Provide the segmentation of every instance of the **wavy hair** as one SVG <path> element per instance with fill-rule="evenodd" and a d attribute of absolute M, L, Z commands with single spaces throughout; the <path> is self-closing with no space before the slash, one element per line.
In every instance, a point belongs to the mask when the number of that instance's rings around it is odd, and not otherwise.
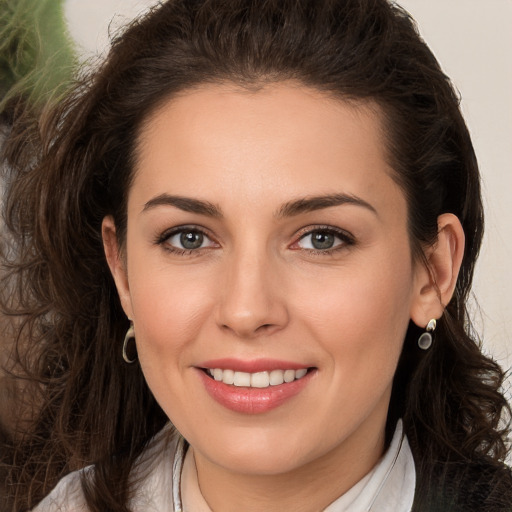
<path fill-rule="evenodd" d="M 106 62 L 90 76 L 81 78 L 67 98 L 36 121 L 19 122 L 12 130 L 4 151 L 7 185 L 4 215 L 15 249 L 5 256 L 3 308 L 17 328 L 17 372 L 28 406 L 3 455 L 13 510 L 20 511 L 35 505 L 69 470 L 94 463 L 93 478 L 82 483 L 90 511 L 128 512 L 128 499 L 138 490 L 128 476 L 147 443 L 168 421 L 147 387 L 139 365 L 126 366 L 119 355 L 127 325 L 103 251 L 100 226 L 105 215 L 113 215 L 121 245 L 126 233 L 126 201 L 133 173 L 139 130 L 152 111 L 179 92 L 203 83 L 231 82 L 251 89 L 288 79 L 344 100 L 359 99 L 375 101 L 384 112 L 386 141 L 391 168 L 408 201 L 408 226 L 413 253 L 418 259 L 437 238 L 437 216 L 450 211 L 460 219 L 468 240 L 455 293 L 439 323 L 434 346 L 426 353 L 417 348 L 418 328 L 411 323 L 395 378 L 388 420 L 388 436 L 398 417 L 402 417 L 416 463 L 418 484 L 414 510 L 502 510 L 512 502 L 512 477 L 502 461 L 506 458 L 509 408 L 500 390 L 505 376 L 499 366 L 481 353 L 478 340 L 472 333 L 466 306 L 483 231 L 483 217 L 478 168 L 471 140 L 459 108 L 459 98 L 407 13 L 385 0 L 170 0 L 132 23 L 114 41 Z"/>

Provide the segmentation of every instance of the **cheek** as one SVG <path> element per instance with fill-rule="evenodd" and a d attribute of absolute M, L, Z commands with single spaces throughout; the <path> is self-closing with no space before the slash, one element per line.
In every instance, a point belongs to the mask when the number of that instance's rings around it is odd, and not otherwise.
<path fill-rule="evenodd" d="M 145 362 L 158 365 L 171 361 L 179 364 L 182 358 L 186 356 L 185 349 L 191 341 L 195 339 L 209 314 L 213 305 L 213 297 L 208 282 L 198 277 L 193 277 L 185 272 L 164 270 L 153 267 L 146 260 L 135 269 L 137 261 L 132 261 L 130 288 L 130 293 L 136 328 L 137 342 L 141 364 Z"/>
<path fill-rule="evenodd" d="M 298 298 L 294 303 L 296 310 L 296 317 L 304 319 L 304 328 L 322 343 L 333 359 L 341 360 L 345 368 L 346 361 L 359 370 L 374 365 L 387 372 L 394 371 L 396 361 L 400 353 L 410 317 L 410 308 L 413 295 L 413 284 L 411 264 L 407 258 L 378 258 L 378 263 L 337 269 L 336 273 L 322 275 L 318 274 L 315 279 L 308 280 L 296 288 L 290 295 Z"/>
<path fill-rule="evenodd" d="M 191 357 L 194 341 L 198 338 L 210 305 L 205 298 L 209 296 L 194 287 L 185 287 L 174 279 L 162 279 L 161 274 L 157 280 L 150 276 L 134 282 L 131 290 L 136 330 L 138 359 L 148 385 L 157 400 L 168 416 L 178 428 L 181 420 L 190 416 L 191 413 L 179 408 L 181 403 L 183 408 L 183 397 L 187 397 L 186 373 L 191 363 Z"/>
<path fill-rule="evenodd" d="M 409 303 L 410 289 L 407 282 L 398 283 L 394 280 L 383 279 L 377 287 L 374 279 L 366 273 L 364 279 L 353 274 L 335 287 L 326 286 L 302 295 L 304 307 L 302 318 L 304 318 L 303 330 L 307 330 L 320 346 L 325 357 L 322 364 L 328 384 L 325 395 L 331 398 L 315 405 L 318 415 L 332 418 L 333 428 L 343 430 L 347 418 L 357 419 L 379 409 L 385 417 L 389 400 L 393 378 L 396 370 L 409 320 Z M 312 300 L 311 296 L 322 297 L 322 300 Z"/>

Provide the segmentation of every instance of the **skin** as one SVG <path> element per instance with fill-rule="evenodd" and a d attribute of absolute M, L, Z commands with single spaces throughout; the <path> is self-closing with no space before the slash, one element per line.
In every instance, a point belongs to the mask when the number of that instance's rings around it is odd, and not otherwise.
<path fill-rule="evenodd" d="M 392 381 L 410 318 L 423 328 L 430 318 L 439 318 L 452 293 L 462 254 L 463 236 L 459 222 L 450 214 L 439 218 L 439 242 L 425 252 L 431 269 L 413 261 L 407 227 L 407 204 L 387 162 L 379 109 L 375 104 L 349 104 L 295 84 L 281 83 L 250 92 L 226 84 L 201 86 L 168 101 L 149 117 L 140 133 L 135 178 L 128 197 L 127 239 L 120 250 L 112 218 L 104 219 L 103 230 L 106 253 L 126 315 L 134 322 L 139 360 L 149 385 L 166 414 L 192 446 L 201 491 L 212 510 L 289 510 L 310 511 L 323 509 L 358 481 L 377 463 L 384 450 L 384 432 Z M 315 369 L 302 391 L 276 408 L 260 414 L 245 414 L 224 408 L 206 393 L 198 368 L 204 361 L 227 357 L 249 361 L 263 357 L 289 361 Z M 167 236 L 170 227 L 198 227 L 206 233 L 202 247 L 184 254 L 172 251 L 180 248 L 180 236 Z M 302 211 L 283 208 L 298 199 L 337 194 L 359 200 Z M 162 194 L 196 199 L 214 206 L 217 211 L 191 212 L 161 201 Z M 341 231 L 333 237 L 333 250 L 312 250 L 311 232 L 327 228 Z"/>

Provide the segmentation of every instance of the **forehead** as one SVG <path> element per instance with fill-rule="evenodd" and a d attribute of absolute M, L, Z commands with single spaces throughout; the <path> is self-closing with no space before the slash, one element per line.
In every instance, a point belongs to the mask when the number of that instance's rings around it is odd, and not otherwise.
<path fill-rule="evenodd" d="M 247 206 L 261 206 L 272 201 L 285 201 L 291 197 L 339 192 L 367 195 L 378 202 L 381 194 L 388 191 L 400 192 L 392 178 L 393 171 L 388 164 L 382 126 L 382 114 L 376 104 L 339 100 L 310 88 L 289 83 L 267 85 L 256 91 L 250 91 L 231 85 L 205 85 L 181 94 L 164 103 L 148 117 L 140 132 L 134 181 L 129 195 L 140 204 L 148 197 L 163 192 L 204 198 L 216 202 L 245 201 Z"/>

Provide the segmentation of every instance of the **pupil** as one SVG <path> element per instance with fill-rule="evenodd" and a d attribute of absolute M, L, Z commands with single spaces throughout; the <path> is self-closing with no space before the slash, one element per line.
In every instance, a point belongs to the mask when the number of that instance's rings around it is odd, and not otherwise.
<path fill-rule="evenodd" d="M 202 246 L 203 240 L 203 235 L 198 232 L 186 232 L 181 234 L 180 239 L 182 246 L 186 249 L 196 249 Z"/>
<path fill-rule="evenodd" d="M 334 246 L 334 235 L 327 233 L 317 232 L 312 234 L 312 244 L 314 248 L 319 249 L 328 249 Z"/>

